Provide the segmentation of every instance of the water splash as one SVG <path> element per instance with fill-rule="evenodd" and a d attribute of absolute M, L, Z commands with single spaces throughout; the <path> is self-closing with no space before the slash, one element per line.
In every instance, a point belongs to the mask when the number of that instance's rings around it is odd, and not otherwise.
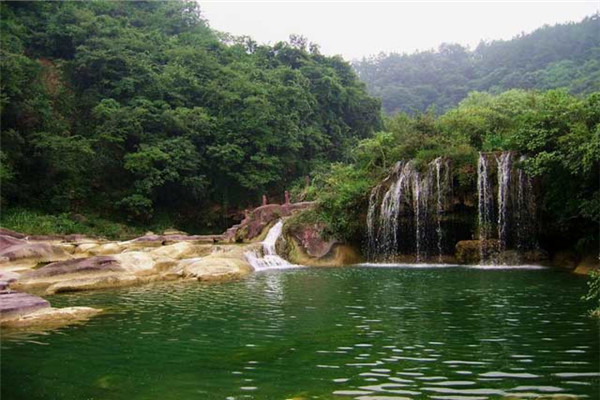
<path fill-rule="evenodd" d="M 296 267 L 276 254 L 276 243 L 282 233 L 283 221 L 279 220 L 268 232 L 266 237 L 262 244 L 262 257 L 256 251 L 249 251 L 245 253 L 246 258 L 255 271 L 259 271 L 269 269 L 278 269 Z"/>

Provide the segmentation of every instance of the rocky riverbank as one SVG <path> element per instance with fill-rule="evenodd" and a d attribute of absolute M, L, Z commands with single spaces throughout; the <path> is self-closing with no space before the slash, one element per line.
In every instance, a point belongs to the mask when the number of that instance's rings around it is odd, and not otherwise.
<path fill-rule="evenodd" d="M 46 295 L 68 292 L 131 286 L 162 280 L 193 279 L 205 282 L 237 279 L 249 274 L 252 270 L 243 253 L 252 243 L 242 245 L 224 242 L 223 237 L 190 236 L 179 233 L 151 234 L 128 241 L 116 242 L 80 236 L 46 237 L 28 237 L 19 233 L 3 230 L 0 235 L 0 322 L 3 326 L 20 327 L 34 325 L 60 325 L 88 318 L 102 311 L 81 307 L 62 309 L 53 309 L 48 302 L 32 294 Z"/>
<path fill-rule="evenodd" d="M 125 287 L 160 281 L 188 279 L 203 282 L 220 282 L 243 278 L 254 270 L 246 258 L 246 253 L 260 251 L 260 243 L 269 227 L 277 220 L 312 206 L 311 202 L 281 205 L 275 204 L 264 205 L 248 213 L 242 222 L 221 235 L 190 235 L 177 231 L 167 231 L 162 234 L 148 233 L 141 237 L 126 241 L 113 241 L 79 235 L 36 236 L 0 229 L 0 325 L 7 327 L 46 326 L 58 326 L 84 320 L 103 311 L 84 307 L 76 307 L 61 309 L 52 308 L 48 302 L 39 296 L 68 292 Z"/>

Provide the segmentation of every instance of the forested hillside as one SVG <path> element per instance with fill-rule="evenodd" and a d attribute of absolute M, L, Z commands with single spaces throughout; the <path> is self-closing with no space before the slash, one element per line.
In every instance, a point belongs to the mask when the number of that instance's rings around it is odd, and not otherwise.
<path fill-rule="evenodd" d="M 249 37 L 237 38 L 212 31 L 195 2 L 1 2 L 1 35 L 2 209 L 17 207 L 42 210 L 49 213 L 95 213 L 118 220 L 144 223 L 160 217 L 182 228 L 216 230 L 225 225 L 228 212 L 259 203 L 261 193 L 282 195 L 283 190 L 321 163 L 344 159 L 348 149 L 360 139 L 369 137 L 380 124 L 380 102 L 369 96 L 349 64 L 338 57 L 321 56 L 317 46 L 298 36 L 271 46 L 259 45 Z"/>
<path fill-rule="evenodd" d="M 576 94 L 585 94 L 600 90 L 600 16 L 594 15 L 580 22 L 543 27 L 530 34 L 520 36 L 508 41 L 483 42 L 473 51 L 456 44 L 442 44 L 437 51 L 427 51 L 410 54 L 384 54 L 358 62 L 354 66 L 362 80 L 366 83 L 371 94 L 381 98 L 386 113 L 423 111 L 433 106 L 438 114 L 456 106 L 471 91 L 488 91 L 496 93 L 515 88 L 545 90 L 563 87 Z"/>

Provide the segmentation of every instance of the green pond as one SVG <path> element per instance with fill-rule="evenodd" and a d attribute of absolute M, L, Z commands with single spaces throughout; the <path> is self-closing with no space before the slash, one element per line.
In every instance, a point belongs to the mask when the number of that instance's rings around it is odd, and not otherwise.
<path fill-rule="evenodd" d="M 599 389 L 599 324 L 585 314 L 590 306 L 579 299 L 586 290 L 586 279 L 552 269 L 482 269 L 458 267 L 361 267 L 329 269 L 302 268 L 259 272 L 242 281 L 210 285 L 196 283 L 162 283 L 144 287 L 60 295 L 47 297 L 56 306 L 86 305 L 104 308 L 106 313 L 83 324 L 45 333 L 3 332 L 1 360 L 1 399 L 276 399 L 299 398 L 332 399 L 457 399 L 536 398 L 543 395 L 564 394 L 598 399 Z"/>

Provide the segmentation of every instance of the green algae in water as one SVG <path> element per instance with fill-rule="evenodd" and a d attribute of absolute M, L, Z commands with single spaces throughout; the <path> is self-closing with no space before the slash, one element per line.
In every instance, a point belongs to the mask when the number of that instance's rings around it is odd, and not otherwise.
<path fill-rule="evenodd" d="M 258 272 L 246 280 L 216 285 L 192 283 L 161 283 L 144 287 L 53 296 L 48 298 L 56 306 L 84 305 L 105 308 L 108 312 L 83 324 L 43 334 L 2 332 L 2 399 L 212 399 L 357 398 L 371 396 L 424 399 L 431 398 L 516 398 L 558 394 L 597 398 L 599 391 L 599 322 L 587 317 L 587 305 L 579 300 L 586 287 L 584 279 L 554 270 L 488 270 L 461 268 L 379 268 L 355 267 L 340 269 L 296 269 Z"/>

